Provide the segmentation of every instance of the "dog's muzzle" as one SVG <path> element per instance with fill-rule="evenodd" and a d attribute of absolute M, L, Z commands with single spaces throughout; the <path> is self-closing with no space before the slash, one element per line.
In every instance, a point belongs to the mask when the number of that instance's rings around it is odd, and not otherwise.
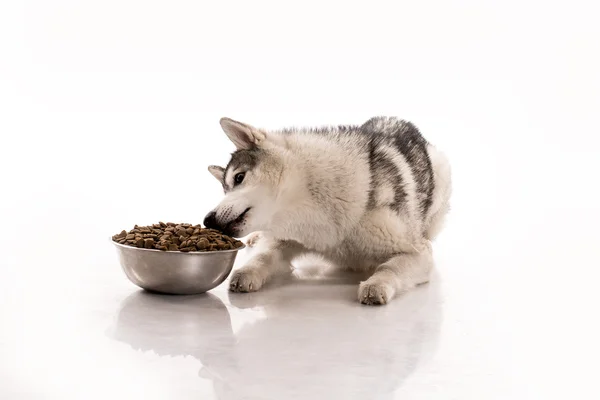
<path fill-rule="evenodd" d="M 206 216 L 203 222 L 204 226 L 210 229 L 214 229 L 220 231 L 226 235 L 231 236 L 236 238 L 239 233 L 238 229 L 240 225 L 245 221 L 245 217 L 251 209 L 250 207 L 243 212 L 234 219 L 226 222 L 217 219 L 216 212 L 212 211 Z"/>

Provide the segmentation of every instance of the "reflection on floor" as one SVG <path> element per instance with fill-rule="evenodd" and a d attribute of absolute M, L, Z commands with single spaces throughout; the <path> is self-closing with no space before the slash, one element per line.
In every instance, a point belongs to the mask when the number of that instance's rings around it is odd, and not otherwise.
<path fill-rule="evenodd" d="M 187 355 L 197 359 L 200 379 L 211 379 L 218 399 L 351 399 L 392 399 L 394 391 L 436 347 L 442 316 L 439 288 L 436 279 L 386 306 L 377 308 L 362 306 L 356 302 L 356 282 L 332 279 L 323 281 L 298 280 L 268 287 L 264 291 L 250 294 L 228 294 L 229 306 L 213 294 L 181 297 L 157 295 L 141 291 L 135 292 L 122 302 L 111 337 L 138 350 L 151 350 L 163 356 Z M 234 335 L 228 308 L 233 309 L 262 308 L 266 317 L 245 325 Z"/>

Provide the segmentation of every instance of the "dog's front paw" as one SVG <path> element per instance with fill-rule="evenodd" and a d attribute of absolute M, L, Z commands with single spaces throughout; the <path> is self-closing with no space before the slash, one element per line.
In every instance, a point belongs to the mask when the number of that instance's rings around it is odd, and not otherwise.
<path fill-rule="evenodd" d="M 242 268 L 241 270 L 235 271 L 230 280 L 230 285 L 229 287 L 232 292 L 251 292 L 259 290 L 263 283 L 258 273 L 251 268 Z"/>
<path fill-rule="evenodd" d="M 260 239 L 262 238 L 262 236 L 261 232 L 254 232 L 248 237 L 246 243 L 248 247 L 255 247 Z"/>
<path fill-rule="evenodd" d="M 363 304 L 370 305 L 382 305 L 387 304 L 388 301 L 391 300 L 392 294 L 390 289 L 388 285 L 381 283 L 371 283 L 367 281 L 361 283 L 359 287 L 358 293 L 358 297 L 359 301 Z"/>

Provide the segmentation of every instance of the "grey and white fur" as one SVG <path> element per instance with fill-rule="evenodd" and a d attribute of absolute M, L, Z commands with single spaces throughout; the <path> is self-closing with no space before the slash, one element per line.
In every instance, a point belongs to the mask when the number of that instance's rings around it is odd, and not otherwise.
<path fill-rule="evenodd" d="M 318 128 L 295 128 L 270 131 L 260 129 L 226 118 L 221 119 L 221 127 L 237 148 L 226 168 L 210 166 L 209 170 L 222 184 L 225 196 L 221 203 L 205 217 L 205 225 L 239 238 L 253 233 L 248 242 L 258 249 L 245 266 L 235 271 L 230 280 L 230 290 L 237 292 L 255 292 L 276 275 L 289 273 L 294 258 L 310 253 L 318 254 L 341 268 L 368 273 L 370 277 L 359 284 L 358 299 L 363 304 L 385 304 L 395 296 L 427 281 L 433 266 L 431 242 L 440 230 L 448 210 L 451 191 L 451 176 L 449 163 L 443 154 L 427 142 L 412 123 L 389 117 L 374 117 L 362 125 Z"/>

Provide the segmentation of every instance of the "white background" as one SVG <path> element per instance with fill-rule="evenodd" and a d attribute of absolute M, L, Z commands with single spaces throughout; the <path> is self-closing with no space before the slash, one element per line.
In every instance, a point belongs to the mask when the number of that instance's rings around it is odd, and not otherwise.
<path fill-rule="evenodd" d="M 375 115 L 393 115 L 414 121 L 428 139 L 446 152 L 452 162 L 455 186 L 452 215 L 436 249 L 445 307 L 438 354 L 393 391 L 398 398 L 541 398 L 558 397 L 593 398 L 599 353 L 597 225 L 600 221 L 598 204 L 600 72 L 598 9 L 595 2 L 502 1 L 321 2 L 232 1 L 35 0 L 3 2 L 0 6 L 0 220 L 0 268 L 0 398 L 81 398 L 88 388 L 113 381 L 95 394 L 140 396 L 132 379 L 147 388 L 146 398 L 186 398 L 202 388 L 212 394 L 209 382 L 176 370 L 195 374 L 195 367 L 138 354 L 101 336 L 121 300 L 135 290 L 122 275 L 107 238 L 125 227 L 164 220 L 198 222 L 221 198 L 220 187 L 205 169 L 208 164 L 226 163 L 233 148 L 219 129 L 218 118 L 226 116 L 269 129 L 289 125 L 360 124 Z M 227 303 L 234 325 L 253 319 L 228 303 L 225 289 L 216 292 Z M 145 371 L 150 380 L 106 372 L 128 359 L 128 372 Z"/>

